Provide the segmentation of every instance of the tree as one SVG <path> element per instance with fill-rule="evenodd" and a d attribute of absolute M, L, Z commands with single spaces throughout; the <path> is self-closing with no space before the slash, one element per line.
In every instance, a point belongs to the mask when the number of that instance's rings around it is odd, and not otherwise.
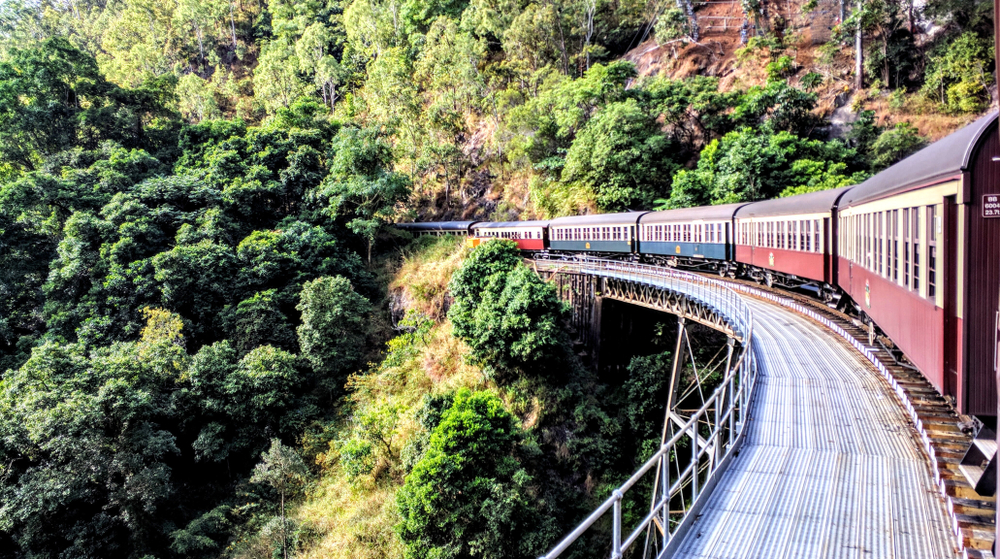
<path fill-rule="evenodd" d="M 661 130 L 654 116 L 640 107 L 637 101 L 630 99 L 625 101 L 608 104 L 589 121 L 573 142 L 567 154 L 562 176 L 563 182 L 580 182 L 594 191 L 598 205 L 603 211 L 621 211 L 648 207 L 655 197 L 668 195 L 670 181 L 678 166 L 670 157 L 677 149 Z"/>
<path fill-rule="evenodd" d="M 517 456 L 523 435 L 516 421 L 494 394 L 464 389 L 455 394 L 454 402 L 441 416 L 440 421 L 433 430 L 424 456 L 417 462 L 397 495 L 397 504 L 401 518 L 397 530 L 406 545 L 406 557 L 413 559 L 436 558 L 444 559 L 466 557 L 498 558 L 534 556 L 541 550 L 535 501 L 532 490 L 533 479 L 518 462 Z"/>
<path fill-rule="evenodd" d="M 303 285 L 299 303 L 296 308 L 301 312 L 301 324 L 297 329 L 299 344 L 303 355 L 328 384 L 339 384 L 353 368 L 361 364 L 367 332 L 367 316 L 372 308 L 368 300 L 355 292 L 350 281 L 342 276 L 318 278 Z"/>
<path fill-rule="evenodd" d="M 275 438 L 271 440 L 271 445 L 267 452 L 261 454 L 261 461 L 255 468 L 250 481 L 254 483 L 265 483 L 271 486 L 280 494 L 280 516 L 282 527 L 282 548 L 284 559 L 288 558 L 285 513 L 285 498 L 297 486 L 303 482 L 307 474 L 307 470 L 301 458 L 294 450 L 283 445 L 280 440 Z"/>
<path fill-rule="evenodd" d="M 408 197 L 410 190 L 410 180 L 403 175 L 391 170 L 391 155 L 390 146 L 384 136 L 376 130 L 345 127 L 335 136 L 333 144 L 334 155 L 330 175 L 321 188 L 323 194 L 329 201 L 327 212 L 335 219 L 345 222 L 349 229 L 367 240 L 369 263 L 371 260 L 371 252 L 376 236 L 390 221 L 396 209 L 396 205 Z"/>
<path fill-rule="evenodd" d="M 151 148 L 155 142 L 150 136 L 149 121 L 154 117 L 169 116 L 152 89 L 124 90 L 104 80 L 93 57 L 75 48 L 65 38 L 49 38 L 33 49 L 13 49 L 0 64 L 0 129 L 5 130 L 0 140 L 0 158 L 22 170 L 37 170 L 45 157 L 72 148 L 96 149 L 103 140 L 114 140 L 127 148 L 140 147 Z M 162 124 L 169 124 L 169 117 Z"/>
<path fill-rule="evenodd" d="M 477 257 L 471 257 L 454 276 L 450 285 L 455 302 L 448 314 L 453 323 L 455 335 L 468 342 L 474 359 L 483 365 L 499 381 L 508 380 L 513 376 L 530 372 L 537 374 L 550 372 L 546 369 L 564 356 L 566 342 L 561 323 L 565 310 L 552 285 L 541 280 L 527 267 L 519 263 L 509 264 L 511 242 L 493 240 L 483 244 L 473 252 L 484 251 Z"/>
<path fill-rule="evenodd" d="M 700 205 L 762 200 L 776 197 L 787 188 L 803 187 L 804 191 L 854 184 L 868 177 L 862 172 L 867 166 L 854 150 L 839 142 L 824 142 L 802 138 L 785 131 L 770 133 L 745 128 L 725 135 L 722 139 L 713 141 L 703 151 L 695 170 L 679 172 L 675 178 L 674 193 L 665 206 L 673 208 L 686 207 L 690 204 Z"/>

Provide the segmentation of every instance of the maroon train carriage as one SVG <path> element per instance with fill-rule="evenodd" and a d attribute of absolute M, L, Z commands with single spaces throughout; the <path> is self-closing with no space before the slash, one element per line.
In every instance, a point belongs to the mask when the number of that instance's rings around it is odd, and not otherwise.
<path fill-rule="evenodd" d="M 983 416 L 997 415 L 997 395 L 994 374 L 995 340 L 1000 272 L 1000 141 L 997 136 L 997 114 L 991 114 L 916 153 L 852 189 L 842 199 L 839 212 L 841 253 L 838 284 L 909 358 L 942 394 L 954 397 L 960 413 Z"/>
<path fill-rule="evenodd" d="M 475 246 L 484 241 L 495 238 L 505 239 L 514 241 L 521 250 L 543 251 L 546 247 L 548 221 L 515 221 L 511 222 L 477 222 L 472 226 L 473 236 L 470 246 Z"/>
<path fill-rule="evenodd" d="M 828 300 L 834 295 L 831 286 L 835 285 L 836 254 L 834 213 L 837 203 L 850 187 L 845 187 L 749 204 L 737 210 L 735 216 L 736 242 L 736 260 L 745 266 L 747 275 L 770 286 L 775 285 L 810 288 Z"/>

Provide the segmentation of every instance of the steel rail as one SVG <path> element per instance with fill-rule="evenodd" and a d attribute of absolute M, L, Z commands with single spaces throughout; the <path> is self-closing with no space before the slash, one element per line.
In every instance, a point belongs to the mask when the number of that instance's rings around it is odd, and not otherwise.
<path fill-rule="evenodd" d="M 554 559 L 564 552 L 606 514 L 612 510 L 611 559 L 620 559 L 625 551 L 657 520 L 661 521 L 660 557 L 666 557 L 685 534 L 745 435 L 748 409 L 752 400 L 757 371 L 753 346 L 753 314 L 739 293 L 724 282 L 681 271 L 640 264 L 583 257 L 572 260 L 533 260 L 536 270 L 554 273 L 572 273 L 619 279 L 648 285 L 678 293 L 714 310 L 726 319 L 734 337 L 741 342 L 741 350 L 710 397 L 641 467 L 593 512 L 540 559 Z M 623 532 L 621 504 L 627 491 L 654 468 L 662 478 L 661 490 L 649 512 L 622 541 Z M 691 446 L 690 462 L 682 469 L 678 466 L 677 479 L 670 480 L 670 454 L 686 439 Z M 670 502 L 678 497 L 684 504 L 682 513 L 670 512 Z M 712 432 L 706 437 L 699 436 L 698 429 L 702 422 L 708 423 Z"/>

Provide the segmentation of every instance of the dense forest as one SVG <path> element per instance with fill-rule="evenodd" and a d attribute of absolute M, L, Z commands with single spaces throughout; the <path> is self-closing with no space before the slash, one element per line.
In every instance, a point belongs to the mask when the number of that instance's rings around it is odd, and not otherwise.
<path fill-rule="evenodd" d="M 470 252 L 453 239 L 412 238 L 389 227 L 396 219 L 521 218 L 757 200 L 857 183 L 987 109 L 993 102 L 992 4 L 970 0 L 867 0 L 851 7 L 824 42 L 805 41 L 796 25 L 763 2 L 744 1 L 745 20 L 724 70 L 682 71 L 716 36 L 698 30 L 696 11 L 652 1 L 557 0 L 63 1 L 0 1 L 0 557 L 178 557 L 531 557 L 539 555 L 631 472 L 658 442 L 670 334 L 661 328 L 618 377 L 608 378 L 573 343 L 556 290 L 524 266 L 513 246 L 497 240 Z M 657 73 L 630 55 L 642 44 L 670 51 Z M 835 2 L 795 2 L 804 17 Z M 627 503 L 626 514 L 638 515 L 643 503 Z M 852 51 L 856 33 L 862 34 L 863 53 Z M 864 75 L 851 74 L 859 53 Z"/>

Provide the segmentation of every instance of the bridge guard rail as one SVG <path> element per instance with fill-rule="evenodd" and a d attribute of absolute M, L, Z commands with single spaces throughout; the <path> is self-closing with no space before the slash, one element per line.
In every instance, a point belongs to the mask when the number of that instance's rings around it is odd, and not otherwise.
<path fill-rule="evenodd" d="M 720 384 L 683 426 L 679 427 L 639 469 L 590 515 L 541 559 L 557 558 L 610 511 L 612 515 L 610 558 L 619 559 L 643 534 L 647 534 L 643 558 L 651 543 L 660 559 L 669 557 L 683 539 L 744 437 L 757 374 L 754 350 L 752 312 L 740 295 L 723 282 L 680 271 L 633 263 L 580 257 L 574 260 L 533 260 L 537 271 L 583 274 L 629 281 L 681 294 L 725 316 L 734 338 L 741 342 L 739 354 L 729 363 Z M 649 513 L 627 534 L 623 531 L 622 502 L 627 492 L 651 472 L 655 472 L 655 491 Z"/>

